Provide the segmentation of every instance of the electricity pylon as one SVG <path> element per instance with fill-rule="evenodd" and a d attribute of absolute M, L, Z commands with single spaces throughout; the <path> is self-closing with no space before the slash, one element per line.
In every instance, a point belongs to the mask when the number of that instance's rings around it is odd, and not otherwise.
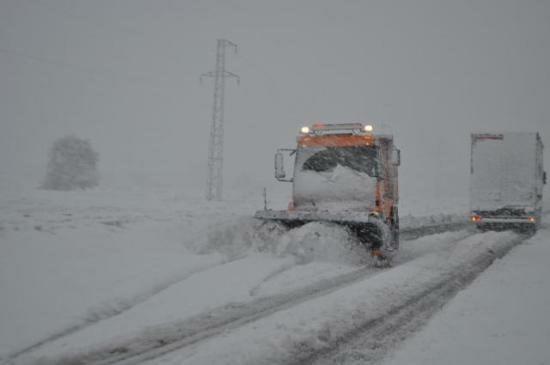
<path fill-rule="evenodd" d="M 218 39 L 217 44 L 216 67 L 215 71 L 210 71 L 200 76 L 202 77 L 214 77 L 214 95 L 211 126 L 209 144 L 208 167 L 207 186 L 206 196 L 207 200 L 222 200 L 223 178 L 223 151 L 224 123 L 224 104 L 225 78 L 230 77 L 236 78 L 238 84 L 240 81 L 239 76 L 235 74 L 225 70 L 226 47 L 234 48 L 235 54 L 237 51 L 237 45 L 225 39 Z"/>

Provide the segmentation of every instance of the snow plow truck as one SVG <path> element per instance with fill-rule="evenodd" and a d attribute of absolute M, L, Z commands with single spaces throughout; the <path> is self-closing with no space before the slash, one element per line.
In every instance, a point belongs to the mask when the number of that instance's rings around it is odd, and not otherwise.
<path fill-rule="evenodd" d="M 378 261 L 388 262 L 399 247 L 398 178 L 398 167 L 400 163 L 400 151 L 395 147 L 392 134 L 379 132 L 373 124 L 356 123 L 336 124 L 317 123 L 311 126 L 302 127 L 298 136 L 296 149 L 278 149 L 275 155 L 275 178 L 280 181 L 292 183 L 292 197 L 287 210 L 274 210 L 266 209 L 256 212 L 255 217 L 261 220 L 280 222 L 290 229 L 311 222 L 329 222 L 345 226 L 358 237 L 360 241 Z M 289 157 L 294 160 L 294 172 L 288 176 L 285 171 L 284 163 Z"/>
<path fill-rule="evenodd" d="M 543 168 L 543 145 L 539 133 L 516 132 L 506 133 L 472 133 L 471 138 L 470 196 L 471 222 L 481 230 L 502 230 L 513 229 L 521 232 L 534 233 L 540 225 L 542 210 L 543 187 L 546 182 L 546 174 Z"/>

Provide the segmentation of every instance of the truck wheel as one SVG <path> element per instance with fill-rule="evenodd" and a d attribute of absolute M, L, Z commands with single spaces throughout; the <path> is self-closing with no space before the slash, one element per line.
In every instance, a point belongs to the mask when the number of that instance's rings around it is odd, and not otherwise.
<path fill-rule="evenodd" d="M 379 229 L 375 226 L 371 225 L 361 225 L 353 228 L 353 230 L 360 242 L 369 250 L 379 250 L 382 246 L 383 242 L 383 238 L 381 233 Z"/>

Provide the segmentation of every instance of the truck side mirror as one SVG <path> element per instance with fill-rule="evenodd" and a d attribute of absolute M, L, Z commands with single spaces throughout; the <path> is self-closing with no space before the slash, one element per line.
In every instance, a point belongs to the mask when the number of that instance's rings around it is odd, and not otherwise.
<path fill-rule="evenodd" d="M 275 161 L 274 159 L 275 165 L 275 177 L 277 180 L 281 180 L 285 179 L 286 175 L 286 173 L 284 169 L 284 158 L 282 153 L 278 151 L 275 155 Z"/>
<path fill-rule="evenodd" d="M 392 154 L 392 164 L 394 164 L 396 166 L 400 166 L 401 160 L 400 154 L 400 150 L 398 149 L 393 149 Z"/>
<path fill-rule="evenodd" d="M 284 167 L 284 159 L 290 157 L 296 153 L 296 149 L 281 148 L 276 151 L 274 162 L 275 164 L 275 177 L 278 181 L 287 182 L 292 182 L 294 178 L 286 178 L 286 173 Z"/>

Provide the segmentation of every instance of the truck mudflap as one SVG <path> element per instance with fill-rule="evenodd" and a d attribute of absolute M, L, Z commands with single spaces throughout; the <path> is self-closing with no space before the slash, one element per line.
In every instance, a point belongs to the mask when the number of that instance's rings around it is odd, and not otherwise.
<path fill-rule="evenodd" d="M 368 212 L 339 212 L 337 213 L 326 211 L 274 210 L 261 210 L 256 212 L 254 217 L 261 220 L 281 222 L 291 228 L 296 227 L 311 222 L 322 222 L 333 223 L 343 225 L 351 229 L 358 237 L 361 242 L 380 252 L 389 259 L 395 254 L 398 248 L 398 244 L 397 240 L 393 239 L 393 233 L 390 226 L 376 215 Z"/>

